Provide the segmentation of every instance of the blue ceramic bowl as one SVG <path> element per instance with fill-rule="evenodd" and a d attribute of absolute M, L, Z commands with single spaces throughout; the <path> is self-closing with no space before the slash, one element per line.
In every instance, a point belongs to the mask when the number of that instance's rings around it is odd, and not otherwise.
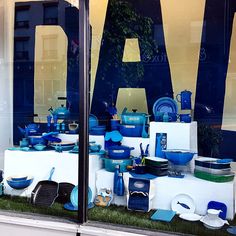
<path fill-rule="evenodd" d="M 23 189 L 28 187 L 33 181 L 33 177 L 27 176 L 29 177 L 25 180 L 12 180 L 12 178 L 10 177 L 6 179 L 8 180 L 6 180 L 9 186 L 14 189 Z"/>
<path fill-rule="evenodd" d="M 163 150 L 163 152 L 164 152 L 167 159 L 171 162 L 176 165 L 184 165 L 188 163 L 190 161 L 191 161 L 195 153 L 185 150 L 176 150 L 172 149 L 174 150 Z"/>
<path fill-rule="evenodd" d="M 70 195 L 70 199 L 72 204 L 75 208 L 78 208 L 78 185 L 74 187 Z M 88 187 L 88 202 L 89 204 L 92 200 L 92 191 L 90 187 Z"/>
<path fill-rule="evenodd" d="M 14 181 L 22 181 L 27 179 L 29 177 L 27 176 L 11 176 L 11 180 Z"/>

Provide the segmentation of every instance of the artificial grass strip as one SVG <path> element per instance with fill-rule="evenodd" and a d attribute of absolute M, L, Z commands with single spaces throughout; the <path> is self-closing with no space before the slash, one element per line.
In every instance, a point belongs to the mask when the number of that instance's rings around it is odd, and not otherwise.
<path fill-rule="evenodd" d="M 157 231 L 166 231 L 183 233 L 184 234 L 218 236 L 227 236 L 229 235 L 226 230 L 228 227 L 226 224 L 221 230 L 214 230 L 206 229 L 201 222 L 190 222 L 182 220 L 176 215 L 170 223 L 158 221 L 154 221 L 150 220 L 151 215 L 156 211 L 153 210 L 147 213 L 138 212 L 134 211 L 130 211 L 125 207 L 112 205 L 108 207 L 95 207 L 88 210 L 88 217 L 90 221 L 95 221 L 104 223 L 108 223 L 128 226 L 135 227 L 142 229 Z M 38 207 L 30 204 L 28 199 L 22 197 L 2 196 L 0 199 L 0 209 L 9 211 L 18 212 L 26 212 L 31 214 L 37 214 L 53 216 L 59 217 L 62 219 L 69 219 L 73 221 L 76 221 L 78 213 L 65 210 L 62 204 L 54 203 L 52 207 L 47 208 L 43 207 Z M 228 222 L 232 225 L 236 225 L 236 219 L 232 220 L 234 221 Z"/>

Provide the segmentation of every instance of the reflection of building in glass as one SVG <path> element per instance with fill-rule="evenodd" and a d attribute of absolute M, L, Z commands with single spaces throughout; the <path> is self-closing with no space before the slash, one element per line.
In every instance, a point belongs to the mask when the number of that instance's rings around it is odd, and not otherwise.
<path fill-rule="evenodd" d="M 60 104 L 56 97 L 67 95 L 67 107 L 69 103 L 72 111 L 78 109 L 78 68 L 79 64 L 78 57 L 78 46 L 79 24 L 78 19 L 79 13 L 77 8 L 65 1 L 64 0 L 47 2 L 43 1 L 31 2 L 17 2 L 15 5 L 15 20 L 14 43 L 14 134 L 16 142 L 18 134 L 17 125 L 33 122 L 34 113 L 38 114 L 42 120 L 48 113 L 49 106 L 58 107 Z"/>

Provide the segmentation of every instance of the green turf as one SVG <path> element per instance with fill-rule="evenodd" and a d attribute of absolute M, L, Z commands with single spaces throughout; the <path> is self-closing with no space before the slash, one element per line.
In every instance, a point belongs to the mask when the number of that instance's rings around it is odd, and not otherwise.
<path fill-rule="evenodd" d="M 90 221 L 96 221 L 105 223 L 108 222 L 113 224 L 117 224 L 131 226 L 143 229 L 147 229 L 151 230 L 179 232 L 180 233 L 198 235 L 220 236 L 229 235 L 226 230 L 228 226 L 224 226 L 221 230 L 210 230 L 205 228 L 201 222 L 189 222 L 179 219 L 176 215 L 170 223 L 155 221 L 150 220 L 150 216 L 155 212 L 151 210 L 149 213 L 145 213 L 132 211 L 128 211 L 126 207 L 120 207 L 112 205 L 112 206 L 104 208 L 102 207 L 95 207 L 88 210 L 88 217 Z M 77 212 L 73 212 L 65 210 L 62 204 L 54 203 L 52 207 L 48 208 L 38 207 L 31 205 L 26 198 L 17 197 L 4 196 L 0 198 L 0 209 L 5 210 L 17 212 L 26 212 L 60 217 L 60 218 L 69 219 L 73 221 L 77 220 Z M 236 225 L 236 220 L 229 222 L 231 226 L 232 225 Z"/>

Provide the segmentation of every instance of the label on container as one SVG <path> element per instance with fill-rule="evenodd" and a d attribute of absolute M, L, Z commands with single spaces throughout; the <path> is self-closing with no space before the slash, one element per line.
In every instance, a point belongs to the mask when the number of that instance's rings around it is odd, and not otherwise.
<path fill-rule="evenodd" d="M 112 160 L 112 163 L 123 163 L 123 160 Z"/>
<path fill-rule="evenodd" d="M 124 153 L 124 150 L 114 150 L 111 152 L 116 153 Z"/>

